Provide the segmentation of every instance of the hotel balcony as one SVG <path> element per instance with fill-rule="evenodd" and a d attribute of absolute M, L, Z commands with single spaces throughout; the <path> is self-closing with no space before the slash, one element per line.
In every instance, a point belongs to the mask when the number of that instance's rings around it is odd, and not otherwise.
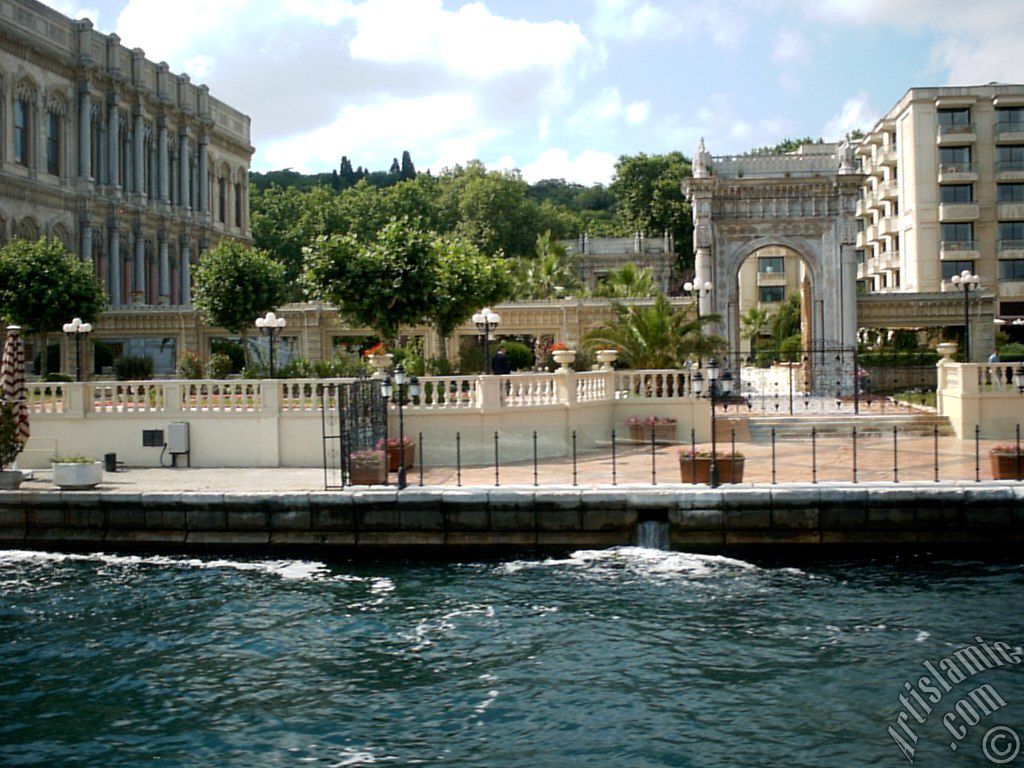
<path fill-rule="evenodd" d="M 1019 202 L 1001 202 L 997 203 L 997 216 L 999 220 L 1009 221 L 1012 220 L 1024 220 L 1024 201 Z"/>
<path fill-rule="evenodd" d="M 855 216 L 858 218 L 863 218 L 865 215 L 865 203 L 863 198 L 858 198 L 855 205 Z"/>
<path fill-rule="evenodd" d="M 897 164 L 897 152 L 896 148 L 892 146 L 880 147 L 876 153 L 875 159 L 878 164 L 888 167 L 895 167 Z"/>
<path fill-rule="evenodd" d="M 1008 259 L 1020 259 L 1024 258 L 1024 240 L 999 240 L 997 245 L 999 258 Z"/>
<path fill-rule="evenodd" d="M 869 246 L 869 242 L 866 236 L 866 230 L 857 232 L 855 240 L 855 244 L 856 248 L 865 248 Z"/>
<path fill-rule="evenodd" d="M 974 182 L 978 180 L 978 176 L 973 163 L 955 163 L 953 164 L 940 164 L 938 172 L 938 183 Z"/>
<path fill-rule="evenodd" d="M 995 166 L 997 178 L 998 181 L 1024 181 L 1024 161 L 996 161 Z"/>
<path fill-rule="evenodd" d="M 1015 143 L 1020 142 L 1024 143 L 1024 122 L 997 122 L 995 126 L 995 141 L 1002 143 Z"/>
<path fill-rule="evenodd" d="M 975 142 L 977 138 L 974 124 L 962 124 L 960 125 L 939 125 L 937 132 L 937 143 L 940 145 L 948 145 Z"/>
<path fill-rule="evenodd" d="M 899 251 L 889 251 L 880 253 L 877 258 L 878 264 L 880 270 L 892 270 L 899 269 L 900 263 Z"/>
<path fill-rule="evenodd" d="M 877 233 L 879 237 L 897 235 L 899 230 L 897 217 L 893 216 L 888 216 L 879 220 L 877 227 Z"/>
<path fill-rule="evenodd" d="M 865 244 L 868 244 L 876 240 L 878 236 L 877 231 L 877 226 L 873 224 L 867 224 L 864 231 L 865 240 Z"/>
<path fill-rule="evenodd" d="M 942 241 L 940 244 L 940 259 L 945 260 L 968 260 L 980 258 L 980 254 L 977 241 L 969 240 L 971 241 Z"/>
<path fill-rule="evenodd" d="M 978 219 L 980 215 L 980 208 L 978 203 L 941 203 L 939 206 L 939 222 L 953 222 L 974 221 Z"/>
<path fill-rule="evenodd" d="M 757 285 L 761 286 L 786 285 L 786 272 L 757 272 Z"/>
<path fill-rule="evenodd" d="M 857 266 L 857 279 L 860 280 L 866 278 L 870 274 L 869 272 L 867 262 L 863 263 L 859 263 Z"/>
<path fill-rule="evenodd" d="M 878 192 L 879 199 L 885 201 L 894 201 L 898 199 L 898 183 L 893 180 L 888 180 L 879 185 Z"/>

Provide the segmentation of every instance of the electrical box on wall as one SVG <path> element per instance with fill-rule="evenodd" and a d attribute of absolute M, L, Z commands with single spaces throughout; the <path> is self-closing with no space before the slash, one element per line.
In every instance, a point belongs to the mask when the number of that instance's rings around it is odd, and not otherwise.
<path fill-rule="evenodd" d="M 143 430 L 142 434 L 143 438 L 143 447 L 155 447 L 160 448 L 164 446 L 164 434 L 163 430 Z"/>
<path fill-rule="evenodd" d="M 180 454 L 190 454 L 189 425 L 187 422 L 174 422 L 168 425 L 168 436 L 167 445 L 168 451 L 172 456 Z"/>

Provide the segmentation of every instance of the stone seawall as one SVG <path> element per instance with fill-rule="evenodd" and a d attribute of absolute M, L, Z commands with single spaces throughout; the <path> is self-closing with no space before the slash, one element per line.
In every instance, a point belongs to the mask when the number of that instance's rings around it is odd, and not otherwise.
<path fill-rule="evenodd" d="M 677 486 L 591 489 L 567 488 L 419 488 L 297 493 L 154 493 L 26 491 L 0 492 L 0 547 L 103 549 L 162 548 L 185 551 L 241 548 L 270 554 L 277 550 L 313 550 L 325 555 L 384 555 L 391 551 L 436 552 L 466 550 L 599 548 L 636 543 L 637 523 L 651 519 L 668 523 L 672 549 L 709 551 L 770 545 L 889 545 L 988 544 L 1011 545 L 1024 542 L 1024 484 L 988 483 L 926 485 L 800 485 L 714 489 Z"/>

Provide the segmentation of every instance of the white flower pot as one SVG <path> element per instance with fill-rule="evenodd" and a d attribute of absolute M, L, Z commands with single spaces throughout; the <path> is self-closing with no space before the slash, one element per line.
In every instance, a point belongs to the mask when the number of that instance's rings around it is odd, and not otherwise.
<path fill-rule="evenodd" d="M 0 490 L 16 490 L 24 480 L 24 475 L 21 471 L 15 470 L 2 470 L 0 473 Z"/>
<path fill-rule="evenodd" d="M 570 369 L 567 367 L 575 361 L 577 353 L 575 350 L 559 350 L 553 352 L 553 357 L 560 367 L 554 372 L 559 373 L 566 373 Z"/>
<path fill-rule="evenodd" d="M 101 462 L 92 463 L 54 463 L 52 467 L 53 483 L 62 488 L 71 490 L 78 489 L 86 489 L 94 487 L 103 480 L 103 466 Z"/>
<path fill-rule="evenodd" d="M 619 353 L 617 349 L 596 350 L 596 358 L 602 365 L 600 370 L 609 371 L 613 370 L 613 364 L 617 359 Z"/>

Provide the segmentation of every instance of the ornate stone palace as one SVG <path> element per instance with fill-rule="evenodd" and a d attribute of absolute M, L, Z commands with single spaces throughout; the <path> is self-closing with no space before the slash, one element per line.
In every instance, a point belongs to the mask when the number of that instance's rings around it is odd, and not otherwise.
<path fill-rule="evenodd" d="M 33 0 L 4 0 L 0 8 L 0 244 L 14 237 L 33 239 L 45 234 L 59 239 L 70 249 L 91 262 L 106 288 L 114 314 L 128 306 L 190 306 L 190 266 L 202 251 L 224 236 L 250 241 L 248 171 L 252 151 L 249 117 L 210 96 L 208 88 L 169 71 L 167 64 L 147 61 L 142 50 L 125 48 L 116 34 L 99 34 L 89 20 L 71 20 Z"/>

